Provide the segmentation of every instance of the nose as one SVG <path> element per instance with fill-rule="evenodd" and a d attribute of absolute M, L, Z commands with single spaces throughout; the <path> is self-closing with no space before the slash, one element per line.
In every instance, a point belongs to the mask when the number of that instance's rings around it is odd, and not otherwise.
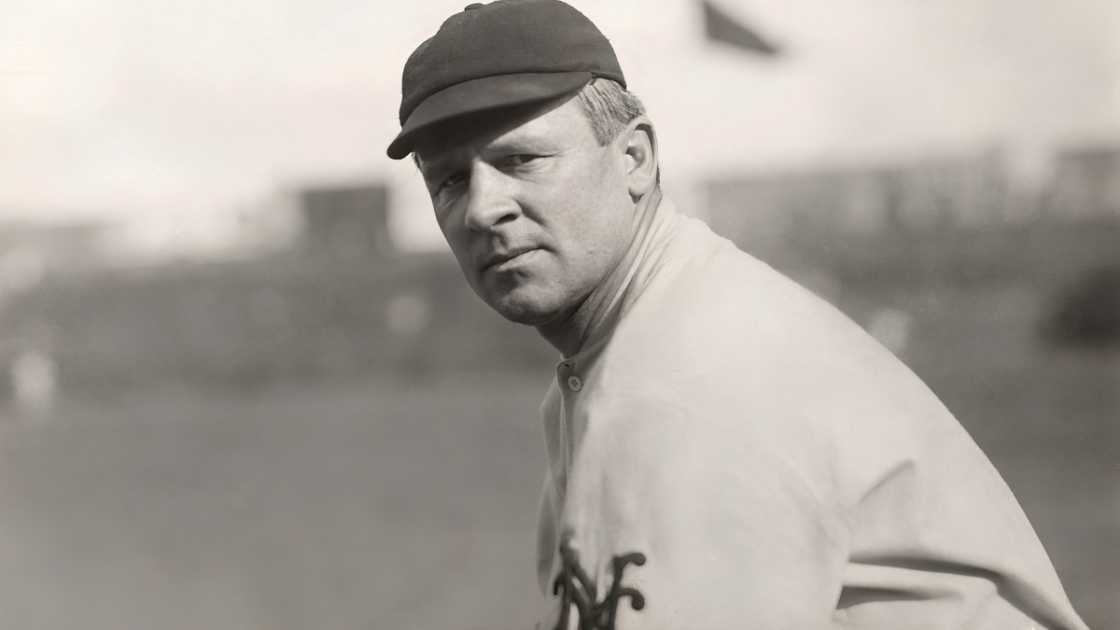
<path fill-rule="evenodd" d="M 471 167 L 465 222 L 468 229 L 476 231 L 488 231 L 501 224 L 514 220 L 520 212 L 519 207 L 512 194 L 511 183 L 505 174 L 480 160 Z"/>

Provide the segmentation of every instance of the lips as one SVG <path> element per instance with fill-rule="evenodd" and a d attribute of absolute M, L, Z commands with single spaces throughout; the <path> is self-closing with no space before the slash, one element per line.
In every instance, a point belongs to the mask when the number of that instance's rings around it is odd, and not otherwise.
<path fill-rule="evenodd" d="M 530 252 L 538 250 L 536 247 L 522 247 L 499 251 L 492 252 L 485 256 L 481 267 L 481 271 L 486 271 L 510 261 Z"/>

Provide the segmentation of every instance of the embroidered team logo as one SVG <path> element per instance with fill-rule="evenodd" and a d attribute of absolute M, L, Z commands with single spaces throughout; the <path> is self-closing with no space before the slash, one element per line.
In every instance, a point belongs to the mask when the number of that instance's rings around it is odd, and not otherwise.
<path fill-rule="evenodd" d="M 612 583 L 602 601 L 596 601 L 596 585 L 579 563 L 578 552 L 571 547 L 571 535 L 564 537 L 559 546 L 561 569 L 553 583 L 553 595 L 560 595 L 560 616 L 553 630 L 568 630 L 573 606 L 578 617 L 578 630 L 615 630 L 616 611 L 621 598 L 628 598 L 630 606 L 635 611 L 641 611 L 645 605 L 645 598 L 637 589 L 624 586 L 622 582 L 625 569 L 630 565 L 643 566 L 647 559 L 643 553 L 635 552 L 615 556 L 612 560 Z"/>

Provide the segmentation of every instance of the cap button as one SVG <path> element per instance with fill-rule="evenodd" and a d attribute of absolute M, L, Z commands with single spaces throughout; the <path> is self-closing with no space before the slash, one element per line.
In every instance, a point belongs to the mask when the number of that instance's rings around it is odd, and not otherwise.
<path fill-rule="evenodd" d="M 483 3 L 471 3 L 464 8 L 465 11 L 473 10 L 481 8 L 485 6 Z"/>

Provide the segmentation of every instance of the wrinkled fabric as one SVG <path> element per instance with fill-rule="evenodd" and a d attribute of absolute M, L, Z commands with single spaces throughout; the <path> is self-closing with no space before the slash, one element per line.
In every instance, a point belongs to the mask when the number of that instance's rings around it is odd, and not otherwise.
<path fill-rule="evenodd" d="M 696 630 L 740 628 L 788 629 L 1084 629 L 1034 531 L 1008 487 L 965 430 L 913 373 L 838 311 L 691 218 L 678 214 L 667 200 L 654 199 L 621 266 L 613 272 L 597 302 L 581 350 L 561 362 L 541 409 L 549 461 L 541 502 L 538 538 L 538 574 L 548 613 L 537 628 L 552 630 L 564 614 L 569 628 Z"/>

